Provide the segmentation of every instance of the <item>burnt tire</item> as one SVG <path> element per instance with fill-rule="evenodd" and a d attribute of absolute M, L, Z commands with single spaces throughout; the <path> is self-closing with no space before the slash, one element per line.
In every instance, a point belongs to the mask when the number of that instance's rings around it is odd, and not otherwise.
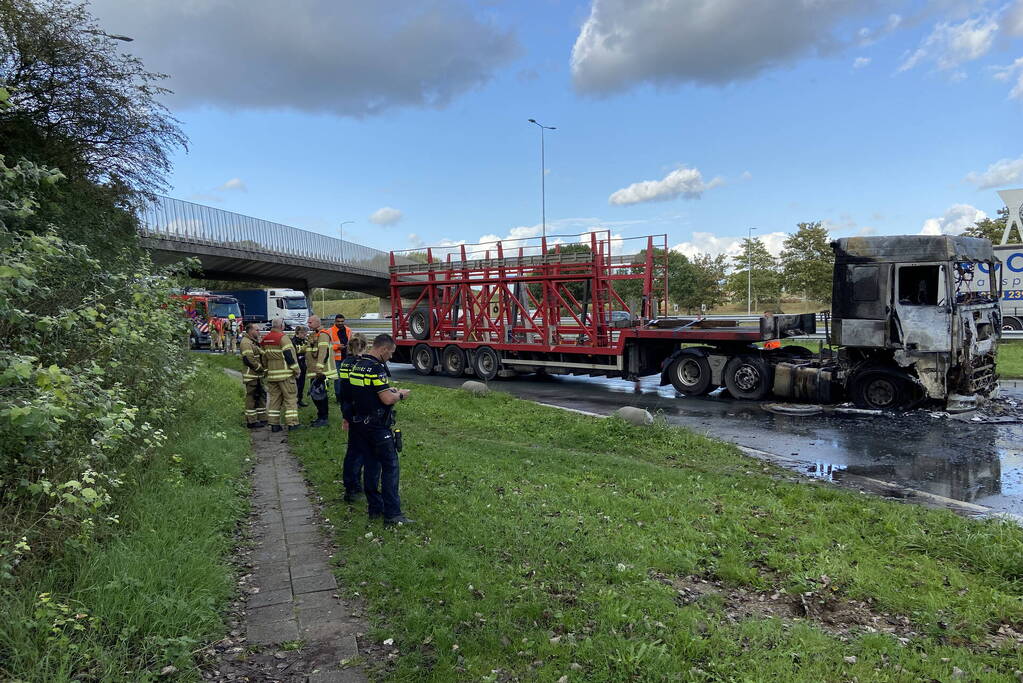
<path fill-rule="evenodd" d="M 436 362 L 436 354 L 433 348 L 426 344 L 419 344 L 414 347 L 411 356 L 411 361 L 414 368 L 418 374 L 428 376 L 434 373 Z"/>
<path fill-rule="evenodd" d="M 433 328 L 433 317 L 427 309 L 423 308 L 417 308 L 408 316 L 408 324 L 409 330 L 413 338 L 417 340 L 426 340 L 430 338 Z"/>
<path fill-rule="evenodd" d="M 690 353 L 685 353 L 678 356 L 670 365 L 668 375 L 671 382 L 676 391 L 684 395 L 692 396 L 703 395 L 717 387 L 711 383 L 711 369 L 706 357 Z"/>
<path fill-rule="evenodd" d="M 903 377 L 895 371 L 881 368 L 870 368 L 858 372 L 850 382 L 850 397 L 856 407 L 865 409 L 889 411 L 899 410 L 905 407 L 911 397 L 911 393 L 909 385 Z"/>
<path fill-rule="evenodd" d="M 773 377 L 770 366 L 761 358 L 751 355 L 740 355 L 729 360 L 724 369 L 724 379 L 727 390 L 735 398 L 745 400 L 761 400 L 769 394 L 773 385 Z"/>
<path fill-rule="evenodd" d="M 445 374 L 454 377 L 460 377 L 464 374 L 467 367 L 467 361 L 465 352 L 459 346 L 451 345 L 444 348 L 441 357 L 441 365 Z"/>
<path fill-rule="evenodd" d="M 499 355 L 494 349 L 484 346 L 475 350 L 472 361 L 474 372 L 478 378 L 485 381 L 489 381 L 496 378 L 501 368 L 501 360 Z"/>
<path fill-rule="evenodd" d="M 1002 323 L 1002 331 L 1016 331 L 1023 330 L 1023 323 L 1018 318 L 1012 317 L 1004 317 Z"/>

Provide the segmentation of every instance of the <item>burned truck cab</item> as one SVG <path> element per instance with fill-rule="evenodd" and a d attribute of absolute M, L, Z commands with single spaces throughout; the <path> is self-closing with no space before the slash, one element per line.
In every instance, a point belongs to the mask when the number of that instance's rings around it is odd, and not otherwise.
<path fill-rule="evenodd" d="M 997 386 L 995 360 L 1001 328 L 998 279 L 983 277 L 981 266 L 990 272 L 996 262 L 990 241 L 971 237 L 914 235 L 908 236 L 843 238 L 832 243 L 836 259 L 833 286 L 833 343 L 840 347 L 841 375 L 849 396 L 858 406 L 879 409 L 902 408 L 931 399 L 954 409 L 974 403 L 978 396 L 991 396 Z"/>

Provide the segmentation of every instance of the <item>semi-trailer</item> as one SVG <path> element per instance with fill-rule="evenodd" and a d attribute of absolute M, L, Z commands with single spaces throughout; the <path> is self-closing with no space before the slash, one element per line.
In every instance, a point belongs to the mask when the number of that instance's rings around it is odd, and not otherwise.
<path fill-rule="evenodd" d="M 556 236 L 390 253 L 390 286 L 393 335 L 398 346 L 393 361 L 411 363 L 419 374 L 475 375 L 484 381 L 526 373 L 581 374 L 632 379 L 655 375 L 684 395 L 705 395 L 722 386 L 737 399 L 761 400 L 769 397 L 815 403 L 853 402 L 863 409 L 898 410 L 925 403 L 940 403 L 952 411 L 997 390 L 996 355 L 1001 328 L 1000 281 L 979 276 L 997 262 L 989 240 L 949 236 L 858 237 L 835 240 L 832 310 L 824 315 L 828 346 L 816 355 L 802 346 L 767 343 L 817 332 L 816 314 L 769 314 L 754 320 L 664 316 L 668 299 L 666 235 L 616 239 L 606 230 L 579 236 Z"/>
<path fill-rule="evenodd" d="M 305 325 L 311 311 L 305 294 L 297 290 L 282 288 L 272 289 L 223 290 L 212 293 L 234 297 L 240 302 L 245 322 L 266 323 L 278 317 L 283 318 L 287 328 L 291 329 L 299 325 Z"/>

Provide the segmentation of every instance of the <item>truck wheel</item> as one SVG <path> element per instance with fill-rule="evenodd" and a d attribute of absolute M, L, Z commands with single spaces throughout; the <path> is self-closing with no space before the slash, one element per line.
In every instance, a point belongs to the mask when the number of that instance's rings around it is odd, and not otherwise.
<path fill-rule="evenodd" d="M 690 353 L 683 353 L 673 361 L 669 371 L 670 380 L 673 386 L 679 393 L 690 396 L 703 395 L 715 388 L 711 383 L 711 371 L 709 363 L 705 357 Z"/>
<path fill-rule="evenodd" d="M 888 370 L 875 368 L 861 371 L 852 380 L 850 384 L 850 396 L 854 404 L 859 408 L 878 410 L 897 410 L 904 406 L 909 395 L 905 381 L 898 373 Z"/>
<path fill-rule="evenodd" d="M 761 358 L 749 355 L 741 355 L 733 358 L 726 364 L 724 371 L 724 377 L 726 388 L 734 398 L 746 400 L 760 400 L 769 394 L 773 383 L 769 367 Z"/>
<path fill-rule="evenodd" d="M 1023 323 L 1018 318 L 1012 317 L 1004 317 L 1002 324 L 1002 331 L 1014 331 L 1023 330 Z"/>
<path fill-rule="evenodd" d="M 477 348 L 473 356 L 473 369 L 478 378 L 485 381 L 489 381 L 495 379 L 501 367 L 500 358 L 496 351 L 489 347 L 484 346 Z"/>
<path fill-rule="evenodd" d="M 443 349 L 442 356 L 442 368 L 447 375 L 454 377 L 461 377 L 464 373 L 466 369 L 466 357 L 465 353 L 460 347 L 453 345 L 449 345 Z"/>
<path fill-rule="evenodd" d="M 426 340 L 430 338 L 433 326 L 432 323 L 433 317 L 426 308 L 417 308 L 408 316 L 408 324 L 410 332 L 414 339 L 421 340 Z"/>
<path fill-rule="evenodd" d="M 428 376 L 433 374 L 436 361 L 436 355 L 434 349 L 428 345 L 424 344 L 418 344 L 413 350 L 411 359 L 413 366 L 417 373 Z"/>

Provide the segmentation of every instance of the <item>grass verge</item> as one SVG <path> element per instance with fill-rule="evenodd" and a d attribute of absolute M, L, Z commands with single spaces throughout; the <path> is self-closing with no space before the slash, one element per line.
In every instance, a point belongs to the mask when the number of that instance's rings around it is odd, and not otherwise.
<path fill-rule="evenodd" d="M 194 398 L 168 431 L 167 447 L 150 453 L 139 443 L 141 461 L 135 473 L 125 479 L 119 506 L 111 512 L 120 519 L 89 546 L 71 541 L 62 555 L 43 566 L 27 566 L 2 593 L 3 617 L 0 621 L 0 676 L 6 680 L 41 681 L 83 680 L 136 681 L 155 679 L 164 666 L 175 666 L 185 678 L 198 679 L 192 654 L 202 643 L 217 639 L 223 632 L 222 611 L 235 591 L 233 572 L 225 561 L 232 548 L 235 526 L 247 511 L 247 486 L 242 478 L 251 449 L 249 436 L 239 420 L 240 384 L 213 366 L 201 370 L 192 389 Z"/>
<path fill-rule="evenodd" d="M 1001 376 L 1007 378 L 1019 378 L 1023 377 L 1023 343 L 1017 342 L 1004 342 L 999 344 L 997 362 L 998 371 Z"/>
<path fill-rule="evenodd" d="M 1008 629 L 1023 631 L 1023 530 L 1007 522 L 965 520 L 952 514 L 884 501 L 806 481 L 744 458 L 734 447 L 674 427 L 635 428 L 613 419 L 595 419 L 521 401 L 499 392 L 477 400 L 460 391 L 419 385 L 399 411 L 407 451 L 402 456 L 403 506 L 419 525 L 395 530 L 367 521 L 364 508 L 340 505 L 340 461 L 345 438 L 338 424 L 293 435 L 293 447 L 328 506 L 343 553 L 338 572 L 344 585 L 364 596 L 377 620 L 376 638 L 395 638 L 394 680 L 583 680 L 902 680 L 949 680 L 959 669 L 966 680 L 1014 680 L 1023 658 Z"/>

